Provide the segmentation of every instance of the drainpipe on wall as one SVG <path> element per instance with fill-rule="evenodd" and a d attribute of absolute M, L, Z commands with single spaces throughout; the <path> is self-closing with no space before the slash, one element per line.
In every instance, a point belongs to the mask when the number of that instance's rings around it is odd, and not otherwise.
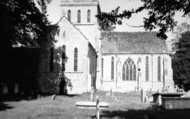
<path fill-rule="evenodd" d="M 103 85 L 103 73 L 104 73 L 103 69 L 104 65 L 103 67 L 104 63 L 103 65 L 104 62 L 102 54 L 101 53 L 100 60 L 100 64 L 99 62 L 100 68 L 100 72 L 101 70 L 100 75 L 100 83 L 101 87 L 100 85 L 101 89 Z"/>
<path fill-rule="evenodd" d="M 140 75 L 140 68 L 138 68 L 138 70 L 137 74 L 138 72 L 137 77 L 137 91 L 139 91 L 140 87 L 140 81 L 139 83 L 140 79 L 139 81 Z"/>
<path fill-rule="evenodd" d="M 141 59 L 138 59 L 137 64 L 137 90 L 138 92 L 140 88 L 140 84 L 141 72 Z"/>

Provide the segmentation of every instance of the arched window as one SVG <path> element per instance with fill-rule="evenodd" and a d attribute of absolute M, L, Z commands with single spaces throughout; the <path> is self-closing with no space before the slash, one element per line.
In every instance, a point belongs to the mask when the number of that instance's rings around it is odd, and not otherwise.
<path fill-rule="evenodd" d="M 114 80 L 114 57 L 112 57 L 111 60 L 111 80 Z"/>
<path fill-rule="evenodd" d="M 91 21 L 91 11 L 89 9 L 87 12 L 87 22 L 90 23 Z"/>
<path fill-rule="evenodd" d="M 157 61 L 158 69 L 158 74 L 157 72 L 158 78 L 159 83 L 161 80 L 161 57 L 159 55 L 157 60 L 158 62 Z"/>
<path fill-rule="evenodd" d="M 67 14 L 67 18 L 70 22 L 71 20 L 71 10 L 68 10 Z"/>
<path fill-rule="evenodd" d="M 65 70 L 65 66 L 66 54 L 66 46 L 64 44 L 63 46 L 62 59 L 62 69 L 63 73 Z"/>
<path fill-rule="evenodd" d="M 128 80 L 135 81 L 136 79 L 136 65 L 135 65 L 133 60 L 129 58 L 124 62 L 123 66 L 122 77 L 122 78 L 124 81 Z"/>
<path fill-rule="evenodd" d="M 146 77 L 146 81 L 149 81 L 149 58 L 150 57 L 146 56 L 146 64 L 145 62 L 146 71 L 145 69 L 146 73 L 145 71 Z"/>
<path fill-rule="evenodd" d="M 102 57 L 101 61 L 102 59 L 101 64 L 102 73 L 101 71 L 102 75 L 101 73 L 103 79 L 104 73 L 104 59 Z"/>
<path fill-rule="evenodd" d="M 52 46 L 50 49 L 50 56 L 49 67 L 49 71 L 52 72 L 54 71 L 54 48 Z"/>
<path fill-rule="evenodd" d="M 74 71 L 77 71 L 78 69 L 78 49 L 76 48 L 74 48 Z"/>
<path fill-rule="evenodd" d="M 79 9 L 77 12 L 77 23 L 80 23 L 81 21 L 81 11 Z"/>

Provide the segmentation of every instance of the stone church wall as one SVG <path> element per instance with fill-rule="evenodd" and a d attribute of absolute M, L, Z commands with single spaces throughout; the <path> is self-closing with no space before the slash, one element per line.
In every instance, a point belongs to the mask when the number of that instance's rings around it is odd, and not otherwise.
<path fill-rule="evenodd" d="M 64 72 L 64 65 L 63 58 L 64 52 L 63 48 L 47 47 L 47 48 L 42 50 L 42 54 L 40 59 L 41 59 L 39 67 L 39 75 L 38 79 L 40 87 L 40 91 L 43 93 L 58 93 L 59 91 L 59 86 L 61 74 L 62 76 Z"/>
<path fill-rule="evenodd" d="M 100 63 L 101 71 L 101 75 L 104 75 L 98 80 L 102 80 L 101 83 L 102 81 L 100 88 L 101 90 L 105 90 L 126 91 L 133 91 L 137 90 L 142 89 L 149 91 L 160 91 L 165 90 L 166 87 L 168 89 L 167 90 L 171 92 L 172 91 L 174 87 L 173 82 L 171 62 L 171 57 L 167 54 L 106 54 L 102 56 L 103 60 L 103 64 Z M 136 72 L 135 80 L 123 80 L 123 66 L 126 61 L 126 60 L 131 59 L 133 62 L 135 67 L 134 71 Z M 160 74 L 158 74 L 158 57 L 160 57 Z M 111 74 L 112 70 L 112 65 L 111 67 L 112 57 L 114 60 L 114 70 Z M 148 65 L 146 63 L 146 59 L 148 56 Z M 114 74 L 114 78 L 112 80 L 111 75 Z M 146 72 L 148 70 L 148 75 Z M 148 66 L 148 69 L 145 68 Z"/>

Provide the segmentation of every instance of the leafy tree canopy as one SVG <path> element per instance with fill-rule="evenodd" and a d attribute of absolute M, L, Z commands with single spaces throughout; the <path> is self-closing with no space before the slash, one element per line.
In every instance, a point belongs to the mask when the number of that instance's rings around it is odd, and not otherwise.
<path fill-rule="evenodd" d="M 0 26 L 1 38 L 4 43 L 4 47 L 12 47 L 13 45 L 20 44 L 24 46 L 35 47 L 40 47 L 42 42 L 45 41 L 50 40 L 46 38 L 48 33 L 53 29 L 56 27 L 52 25 L 51 26 L 47 19 L 46 15 L 37 8 L 33 0 L 1 0 L 0 3 Z"/>
<path fill-rule="evenodd" d="M 184 22 L 180 24 L 176 27 L 176 30 L 175 28 L 173 32 L 174 38 L 172 39 L 170 39 L 172 50 L 174 53 L 177 49 L 178 50 L 176 46 L 176 42 L 177 44 L 180 40 L 178 39 L 180 39 L 182 34 L 188 31 L 190 31 L 190 24 L 186 23 L 188 22 Z"/>
<path fill-rule="evenodd" d="M 186 90 L 190 90 L 190 31 L 185 31 L 187 32 L 182 33 L 181 37 L 177 43 L 176 44 L 177 51 L 176 52 L 173 59 L 173 64 L 174 76 L 174 80 L 177 85 L 182 88 Z"/>
<path fill-rule="evenodd" d="M 172 30 L 177 23 L 178 22 L 174 20 L 174 16 L 178 11 L 183 13 L 183 16 L 187 16 L 190 12 L 190 1 L 188 0 L 141 0 L 143 4 L 143 5 L 137 8 L 138 9 L 124 10 L 123 12 L 119 13 L 119 7 L 112 11 L 107 13 L 105 12 L 99 13 L 97 16 L 99 20 L 99 24 L 102 30 L 113 30 L 115 24 L 121 24 L 123 18 L 129 19 L 133 14 L 141 12 L 145 10 L 149 11 L 148 12 L 148 16 L 146 17 L 144 17 L 144 28 L 147 30 L 152 30 L 156 28 L 159 28 L 159 31 L 157 35 L 162 38 L 165 39 L 167 38 L 166 33 L 167 31 Z"/>

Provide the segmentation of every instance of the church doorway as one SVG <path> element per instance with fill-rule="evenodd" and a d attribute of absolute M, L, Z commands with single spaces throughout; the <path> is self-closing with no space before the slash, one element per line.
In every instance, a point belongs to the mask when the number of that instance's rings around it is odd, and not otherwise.
<path fill-rule="evenodd" d="M 134 62 L 131 58 L 129 58 L 124 62 L 122 72 L 122 80 L 125 81 L 136 81 L 136 66 Z"/>

